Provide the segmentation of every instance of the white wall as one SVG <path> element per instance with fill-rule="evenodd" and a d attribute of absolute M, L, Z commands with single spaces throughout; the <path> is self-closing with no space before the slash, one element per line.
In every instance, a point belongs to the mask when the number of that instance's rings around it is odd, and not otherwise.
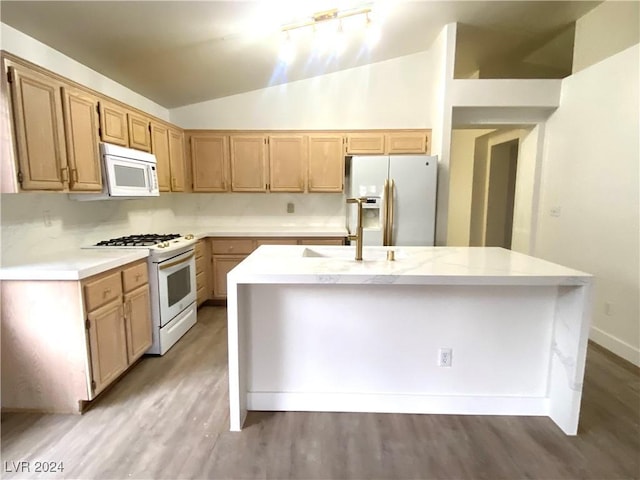
<path fill-rule="evenodd" d="M 449 188 L 450 176 L 449 167 L 451 140 L 452 116 L 452 109 L 449 94 L 449 87 L 454 74 L 455 47 L 457 31 L 457 24 L 452 23 L 446 25 L 435 40 L 432 46 L 436 60 L 434 64 L 436 77 L 436 81 L 429 97 L 429 107 L 433 118 L 432 137 L 432 145 L 431 154 L 439 156 L 438 169 L 438 185 L 435 241 L 435 245 L 446 245 L 448 224 L 449 198 Z"/>
<path fill-rule="evenodd" d="M 640 282 L 639 277 L 640 255 L 639 130 L 639 71 L 640 45 L 635 45 L 563 80 L 560 106 L 547 122 L 538 238 L 535 255 L 596 275 L 596 284 L 591 338 L 621 356 L 640 366 Z"/>
<path fill-rule="evenodd" d="M 427 51 L 419 53 L 286 84 L 172 109 L 169 114 L 172 122 L 186 129 L 347 129 L 430 128 L 433 121 L 428 107 L 433 86 L 433 52 Z"/>
<path fill-rule="evenodd" d="M 162 194 L 159 198 L 133 200 L 82 202 L 70 200 L 66 194 L 46 193 L 23 193 L 19 194 L 5 194 L 0 197 L 2 224 L 1 237 L 2 255 L 1 264 L 9 263 L 14 259 L 48 254 L 86 246 L 108 238 L 139 233 L 189 233 L 193 228 L 203 231 L 216 226 L 322 226 L 343 228 L 345 224 L 343 194 Z M 286 208 L 288 202 L 294 202 L 295 214 L 286 214 Z"/>
<path fill-rule="evenodd" d="M 602 3 L 582 17 L 576 21 L 573 63 L 573 72 L 575 73 L 608 57 L 637 44 L 640 40 L 640 3 L 636 1 L 613 1 L 609 0 Z"/>
<path fill-rule="evenodd" d="M 450 158 L 449 206 L 448 217 L 447 246 L 469 246 L 470 234 L 471 204 L 472 198 L 475 142 L 477 138 L 492 131 L 487 129 L 459 129 L 452 131 Z"/>
<path fill-rule="evenodd" d="M 87 67 L 31 37 L 5 24 L 0 23 L 0 49 L 4 50 L 44 68 L 125 103 L 164 120 L 169 120 L 169 113 L 167 109 L 101 74 Z"/>

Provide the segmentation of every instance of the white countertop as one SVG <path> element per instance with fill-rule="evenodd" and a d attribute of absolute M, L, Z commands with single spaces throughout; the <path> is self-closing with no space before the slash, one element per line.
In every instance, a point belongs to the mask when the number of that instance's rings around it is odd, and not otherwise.
<path fill-rule="evenodd" d="M 3 264 L 0 270 L 0 280 L 80 280 L 126 264 L 137 260 L 146 258 L 149 254 L 148 249 L 115 249 L 111 250 L 81 249 L 75 249 L 70 251 L 54 253 L 38 257 L 20 259 L 19 263 L 11 259 L 3 258 Z"/>
<path fill-rule="evenodd" d="M 185 234 L 191 233 L 195 235 L 197 239 L 208 237 L 345 237 L 348 233 L 346 227 L 326 226 L 274 225 L 250 226 L 240 224 L 236 226 L 225 225 L 223 226 L 192 227 L 181 227 L 179 230 Z"/>
<path fill-rule="evenodd" d="M 68 251 L 40 255 L 36 254 L 28 258 L 12 259 L 3 256 L 0 271 L 0 280 L 79 280 L 148 256 L 150 252 L 146 249 L 72 249 Z M 209 237 L 343 237 L 347 235 L 346 229 L 333 226 L 280 226 L 276 225 L 258 226 L 248 226 L 244 225 L 232 226 L 187 227 L 176 228 L 184 235 L 192 232 L 198 239 Z"/>
<path fill-rule="evenodd" d="M 499 285 L 583 285 L 590 282 L 591 275 L 543 260 L 501 248 L 487 247 L 364 247 L 363 261 L 355 261 L 355 246 L 330 246 L 316 247 L 294 246 L 262 246 L 230 272 L 228 279 L 239 284 L 255 283 L 380 284 L 396 284 L 415 285 L 422 284 Z M 395 261 L 386 261 L 386 252 L 390 249 L 395 251 Z"/>

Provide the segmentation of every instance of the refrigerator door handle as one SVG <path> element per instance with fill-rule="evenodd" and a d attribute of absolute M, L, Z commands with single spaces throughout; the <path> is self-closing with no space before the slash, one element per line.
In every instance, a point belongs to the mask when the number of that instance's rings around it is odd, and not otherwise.
<path fill-rule="evenodd" d="M 388 243 L 388 213 L 389 191 L 389 180 L 385 179 L 383 190 L 383 224 L 382 222 L 383 228 L 383 240 L 382 245 L 387 247 Z"/>
<path fill-rule="evenodd" d="M 388 193 L 389 197 L 389 212 L 388 227 L 387 240 L 389 246 L 393 245 L 393 234 L 395 207 L 394 195 L 395 191 L 395 181 L 392 179 L 389 184 Z"/>

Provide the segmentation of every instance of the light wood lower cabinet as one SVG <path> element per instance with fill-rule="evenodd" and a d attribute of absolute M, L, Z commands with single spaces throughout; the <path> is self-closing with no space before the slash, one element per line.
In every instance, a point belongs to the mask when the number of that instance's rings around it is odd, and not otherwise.
<path fill-rule="evenodd" d="M 139 358 L 151 347 L 152 341 L 152 332 L 150 318 L 150 295 L 148 283 L 137 289 L 124 295 L 124 312 L 127 344 L 128 362 L 129 365 L 134 362 Z"/>
<path fill-rule="evenodd" d="M 91 386 L 93 394 L 97 394 L 125 371 L 128 365 L 127 344 L 122 301 L 117 299 L 100 308 L 88 313 L 87 327 L 89 340 L 92 376 L 92 382 Z"/>
<path fill-rule="evenodd" d="M 1 352 L 2 409 L 7 410 L 31 410 L 64 413 L 79 413 L 83 403 L 91 400 L 122 374 L 150 347 L 152 334 L 146 261 L 142 260 L 80 281 L 4 281 L 0 283 L 2 297 L 1 310 Z"/>
<path fill-rule="evenodd" d="M 212 285 L 211 300 L 226 300 L 227 294 L 227 274 L 257 248 L 262 245 L 344 245 L 344 237 L 227 237 L 209 238 L 212 257 Z"/>
<path fill-rule="evenodd" d="M 248 256 L 246 255 L 213 255 L 213 277 L 214 281 L 213 290 L 213 299 L 219 300 L 226 299 L 227 293 L 227 274 Z"/>
<path fill-rule="evenodd" d="M 197 305 L 199 306 L 206 301 L 210 299 L 210 291 L 209 282 L 211 267 L 211 256 L 209 243 L 205 238 L 197 242 L 195 247 L 196 265 L 196 277 Z"/>

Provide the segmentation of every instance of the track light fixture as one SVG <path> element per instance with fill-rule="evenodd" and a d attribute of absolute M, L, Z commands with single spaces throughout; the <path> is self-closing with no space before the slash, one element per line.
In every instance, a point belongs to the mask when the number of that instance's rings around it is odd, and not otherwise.
<path fill-rule="evenodd" d="M 312 33 L 314 37 L 313 43 L 316 52 L 321 53 L 331 51 L 336 55 L 340 55 L 346 48 L 348 42 L 346 31 L 358 26 L 364 28 L 365 32 L 364 36 L 366 45 L 371 48 L 375 45 L 380 37 L 380 30 L 371 19 L 372 9 L 371 5 L 342 10 L 336 8 L 315 13 L 301 21 L 281 26 L 282 41 L 280 53 L 280 59 L 286 63 L 291 63 L 295 57 L 295 49 L 294 40 L 301 38 L 303 33 Z"/>

